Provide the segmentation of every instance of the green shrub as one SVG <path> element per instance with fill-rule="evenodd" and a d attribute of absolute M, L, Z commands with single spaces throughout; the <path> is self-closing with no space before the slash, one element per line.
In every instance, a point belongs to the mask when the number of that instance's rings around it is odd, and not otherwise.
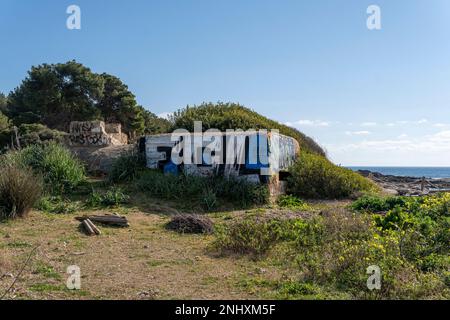
<path fill-rule="evenodd" d="M 40 197 L 42 190 L 42 184 L 40 178 L 34 175 L 29 169 L 6 165 L 0 166 L 1 173 L 0 176 L 0 219 L 12 219 L 26 216 L 38 200 Z"/>
<path fill-rule="evenodd" d="M 283 195 L 278 198 L 277 203 L 281 208 L 295 209 L 300 210 L 307 210 L 311 208 L 302 200 L 292 195 Z"/>
<path fill-rule="evenodd" d="M 0 132 L 8 130 L 10 126 L 10 121 L 7 116 L 5 116 L 0 110 Z"/>
<path fill-rule="evenodd" d="M 74 213 L 80 209 L 77 203 L 71 201 L 60 196 L 47 196 L 41 198 L 37 205 L 37 209 L 44 212 L 54 214 L 69 214 Z"/>
<path fill-rule="evenodd" d="M 286 297 L 295 296 L 309 296 L 316 295 L 320 290 L 317 286 L 311 283 L 303 283 L 295 281 L 287 281 L 280 284 L 278 290 L 281 295 Z"/>
<path fill-rule="evenodd" d="M 84 167 L 78 159 L 66 148 L 56 143 L 50 143 L 43 145 L 33 145 L 16 152 L 10 152 L 5 155 L 1 161 L 8 163 L 14 163 L 19 164 L 24 167 L 28 167 L 32 168 L 34 172 L 42 175 L 46 186 L 51 191 L 57 193 L 63 193 L 71 191 L 85 181 L 86 177 Z"/>
<path fill-rule="evenodd" d="M 435 229 L 428 237 L 424 230 L 410 228 L 416 225 L 409 225 L 405 230 L 379 228 L 373 222 L 373 216 L 355 213 L 342 209 L 336 208 L 331 211 L 324 211 L 321 216 L 309 219 L 286 219 L 270 216 L 251 216 L 217 227 L 214 245 L 219 252 L 232 252 L 242 254 L 259 255 L 270 252 L 271 248 L 281 245 L 280 250 L 273 250 L 274 255 L 283 265 L 292 264 L 298 267 L 300 274 L 298 282 L 291 281 L 278 288 L 279 295 L 287 297 L 317 294 L 321 288 L 344 293 L 352 298 L 371 299 L 419 299 L 428 298 L 445 299 L 450 297 L 448 267 L 449 259 L 448 224 L 441 225 L 441 231 L 447 230 L 447 239 L 443 233 L 438 237 Z M 368 276 L 365 270 L 372 265 L 380 266 L 382 274 L 382 290 L 369 291 L 366 285 Z M 432 211 L 430 203 L 437 206 L 445 199 L 424 201 L 422 205 Z M 397 206 L 394 210 L 402 209 Z"/>
<path fill-rule="evenodd" d="M 0 154 L 3 152 L 10 143 L 11 135 L 11 129 L 10 131 L 11 122 L 7 116 L 3 114 L 1 108 L 0 109 Z M 2 97 L 1 93 L 0 96 L 0 100 L 1 102 Z"/>
<path fill-rule="evenodd" d="M 409 200 L 404 197 L 387 197 L 367 196 L 363 196 L 352 203 L 351 208 L 357 211 L 378 212 L 384 212 L 392 209 L 398 206 L 404 206 Z"/>
<path fill-rule="evenodd" d="M 450 194 L 446 194 L 439 194 L 422 197 L 392 197 L 386 198 L 368 197 L 364 197 L 354 202 L 351 207 L 356 210 L 367 212 L 383 212 L 383 214 L 374 214 L 373 219 L 377 227 L 387 232 L 394 231 L 401 233 L 402 237 L 402 255 L 423 269 L 429 269 L 430 265 L 439 265 L 432 261 L 441 261 L 441 255 L 448 255 L 450 244 L 450 233 L 448 232 L 450 225 L 449 209 L 450 199 Z"/>
<path fill-rule="evenodd" d="M 314 219 L 305 222 L 309 224 L 320 224 L 322 228 L 316 225 L 306 228 L 310 232 L 304 233 L 294 241 L 297 263 L 304 275 L 304 281 L 312 282 L 325 286 L 331 285 L 340 290 L 350 293 L 357 298 L 412 298 L 421 298 L 435 294 L 444 288 L 443 279 L 439 279 L 439 273 L 422 273 L 418 264 L 404 256 L 404 238 L 401 232 L 389 230 L 381 231 L 370 223 L 370 217 L 343 212 L 331 212 L 323 215 L 321 222 Z M 366 286 L 367 277 L 366 270 L 369 265 L 378 265 L 382 272 L 382 290 L 370 292 Z M 430 281 L 434 284 L 430 287 Z"/>
<path fill-rule="evenodd" d="M 263 255 L 277 243 L 283 239 L 288 238 L 291 234 L 286 230 L 290 230 L 294 221 L 270 218 L 256 215 L 257 216 L 248 216 L 228 224 L 216 227 L 216 238 L 212 246 L 221 253 L 251 254 L 255 256 Z"/>
<path fill-rule="evenodd" d="M 413 217 L 411 216 L 400 207 L 396 207 L 389 211 L 384 215 L 378 215 L 374 217 L 374 219 L 378 227 L 382 228 L 383 230 L 387 230 L 391 229 L 396 230 L 403 230 L 414 224 Z"/>
<path fill-rule="evenodd" d="M 158 171 L 150 170 L 145 170 L 135 179 L 135 185 L 136 189 L 158 198 L 174 200 L 181 200 L 200 205 L 207 210 L 211 210 L 217 207 L 219 201 L 228 201 L 240 207 L 246 207 L 257 204 L 266 204 L 269 200 L 269 192 L 267 186 L 253 184 L 244 180 L 234 179 L 228 179 L 221 177 L 203 177 L 187 175 L 166 175 Z"/>
<path fill-rule="evenodd" d="M 108 175 L 108 180 L 112 183 L 118 183 L 132 180 L 136 177 L 139 172 L 145 168 L 145 160 L 143 156 L 135 152 L 130 152 L 132 153 L 125 154 L 116 159 L 113 163 L 111 170 Z"/>
<path fill-rule="evenodd" d="M 174 199 L 176 200 L 185 198 L 194 197 L 201 195 L 204 187 L 204 179 L 200 177 L 179 175 L 180 176 L 172 175 L 166 175 L 161 172 L 154 170 L 145 170 L 142 174 L 137 177 L 135 181 L 135 185 L 138 190 L 153 196 L 165 199 Z"/>
<path fill-rule="evenodd" d="M 98 192 L 93 190 L 86 204 L 88 207 L 117 206 L 128 203 L 130 198 L 121 188 L 117 187 L 113 187 L 104 192 Z"/>
<path fill-rule="evenodd" d="M 375 215 L 374 219 L 376 226 L 385 232 L 395 232 L 401 235 L 401 244 L 400 249 L 402 256 L 421 270 L 437 272 L 443 277 L 446 269 L 445 264 L 448 260 L 450 244 L 450 216 L 449 212 L 450 194 L 438 194 L 429 196 L 403 199 L 405 204 L 397 205 L 385 214 Z"/>
<path fill-rule="evenodd" d="M 214 191 L 209 188 L 206 188 L 203 192 L 201 202 L 202 200 L 202 205 L 203 205 L 205 209 L 209 211 L 214 209 L 217 205 L 217 195 Z"/>
<path fill-rule="evenodd" d="M 295 164 L 290 169 L 291 176 L 288 179 L 288 192 L 299 197 L 314 198 L 325 198 L 329 199 L 346 198 L 362 192 L 374 192 L 379 189 L 374 183 L 351 170 L 337 166 L 332 163 L 323 157 L 316 155 L 302 152 Z"/>
<path fill-rule="evenodd" d="M 40 144 L 51 143 L 63 143 L 65 138 L 66 133 L 57 130 L 53 130 L 41 124 L 23 124 L 18 127 L 19 140 L 22 148 L 29 146 Z"/>
<path fill-rule="evenodd" d="M 18 127 L 17 134 L 18 139 L 21 148 L 34 145 L 50 143 L 52 142 L 57 143 L 63 143 L 65 140 L 66 133 L 57 130 L 53 130 L 43 125 L 39 124 L 23 124 Z M 11 138 L 14 137 L 13 145 L 17 148 L 17 143 L 15 139 L 15 134 L 11 126 L 6 128 L 2 123 L 2 117 L 0 111 L 0 150 L 7 147 L 11 145 Z"/>
<path fill-rule="evenodd" d="M 206 182 L 216 193 L 218 197 L 227 200 L 236 204 L 241 204 L 242 207 L 248 207 L 254 205 L 263 205 L 269 202 L 270 195 L 268 187 L 265 185 L 256 184 L 237 178 L 212 177 L 206 180 Z"/>

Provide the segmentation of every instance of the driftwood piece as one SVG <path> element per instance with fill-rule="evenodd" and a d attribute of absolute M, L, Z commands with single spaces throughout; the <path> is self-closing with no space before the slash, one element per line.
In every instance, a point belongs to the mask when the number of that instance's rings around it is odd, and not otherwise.
<path fill-rule="evenodd" d="M 92 222 L 108 225 L 112 226 L 123 227 L 129 227 L 129 225 L 128 220 L 124 217 L 112 215 L 106 215 L 104 216 L 90 216 L 76 217 L 77 220 L 82 222 L 88 219 Z"/>
<path fill-rule="evenodd" d="M 88 221 L 90 220 L 88 219 L 84 220 L 83 220 L 81 224 L 85 231 L 86 231 L 87 235 L 91 236 L 95 235 L 95 233 Z"/>
<path fill-rule="evenodd" d="M 84 220 L 87 224 L 88 223 L 91 228 L 96 235 L 101 235 L 101 233 L 100 229 L 97 228 L 91 220 L 88 219 Z"/>

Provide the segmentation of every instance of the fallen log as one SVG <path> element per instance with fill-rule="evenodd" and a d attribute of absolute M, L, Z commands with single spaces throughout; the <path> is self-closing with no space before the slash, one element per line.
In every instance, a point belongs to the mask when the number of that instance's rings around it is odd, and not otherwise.
<path fill-rule="evenodd" d="M 101 233 L 100 228 L 99 230 L 90 219 L 85 219 L 87 220 L 83 220 L 88 223 L 91 228 L 96 235 L 101 235 Z"/>
<path fill-rule="evenodd" d="M 103 216 L 90 216 L 76 217 L 75 219 L 82 222 L 86 220 L 90 220 L 92 222 L 108 225 L 112 226 L 123 227 L 129 227 L 129 225 L 128 220 L 124 217 L 112 215 L 107 215 Z"/>
<path fill-rule="evenodd" d="M 81 221 L 81 224 L 87 234 L 87 235 L 91 236 L 95 235 L 95 233 L 88 222 L 88 219 Z"/>

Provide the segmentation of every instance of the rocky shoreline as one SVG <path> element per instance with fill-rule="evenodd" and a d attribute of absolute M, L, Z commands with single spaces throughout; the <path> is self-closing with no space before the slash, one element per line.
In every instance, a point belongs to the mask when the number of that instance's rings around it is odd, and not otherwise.
<path fill-rule="evenodd" d="M 359 170 L 358 173 L 370 179 L 376 183 L 388 193 L 393 195 L 410 196 L 419 196 L 439 192 L 450 192 L 450 178 L 442 179 L 433 179 L 412 177 L 408 177 L 388 175 L 384 175 L 378 172 L 372 172 L 368 170 Z"/>

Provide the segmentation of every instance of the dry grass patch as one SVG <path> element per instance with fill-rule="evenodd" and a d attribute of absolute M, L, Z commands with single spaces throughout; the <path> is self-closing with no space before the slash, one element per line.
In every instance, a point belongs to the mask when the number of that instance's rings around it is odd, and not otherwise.
<path fill-rule="evenodd" d="M 143 213 L 135 209 L 129 209 L 127 216 L 131 227 L 127 229 L 119 229 L 102 227 L 103 235 L 96 237 L 88 237 L 78 231 L 78 224 L 73 215 L 52 215 L 33 211 L 27 219 L 11 221 L 5 224 L 0 224 L 0 233 L 3 243 L 1 252 L 11 264 L 11 270 L 17 270 L 35 245 L 39 247 L 29 266 L 16 284 L 14 294 L 8 298 L 33 299 L 252 299 L 261 298 L 257 293 L 249 293 L 238 285 L 238 280 L 251 274 L 255 267 L 255 263 L 247 259 L 217 258 L 210 255 L 207 249 L 213 238 L 209 235 L 180 234 L 166 230 L 163 226 L 171 220 L 167 216 Z M 82 281 L 82 290 L 73 292 L 65 289 L 66 271 L 68 265 L 77 265 L 81 268 Z M 6 288 L 10 282 L 0 280 L 0 290 Z M 94 215 L 100 213 L 95 211 L 88 211 L 75 213 Z M 9 260 L 9 255 L 16 258 Z M 11 236 L 5 238 L 6 233 Z"/>

